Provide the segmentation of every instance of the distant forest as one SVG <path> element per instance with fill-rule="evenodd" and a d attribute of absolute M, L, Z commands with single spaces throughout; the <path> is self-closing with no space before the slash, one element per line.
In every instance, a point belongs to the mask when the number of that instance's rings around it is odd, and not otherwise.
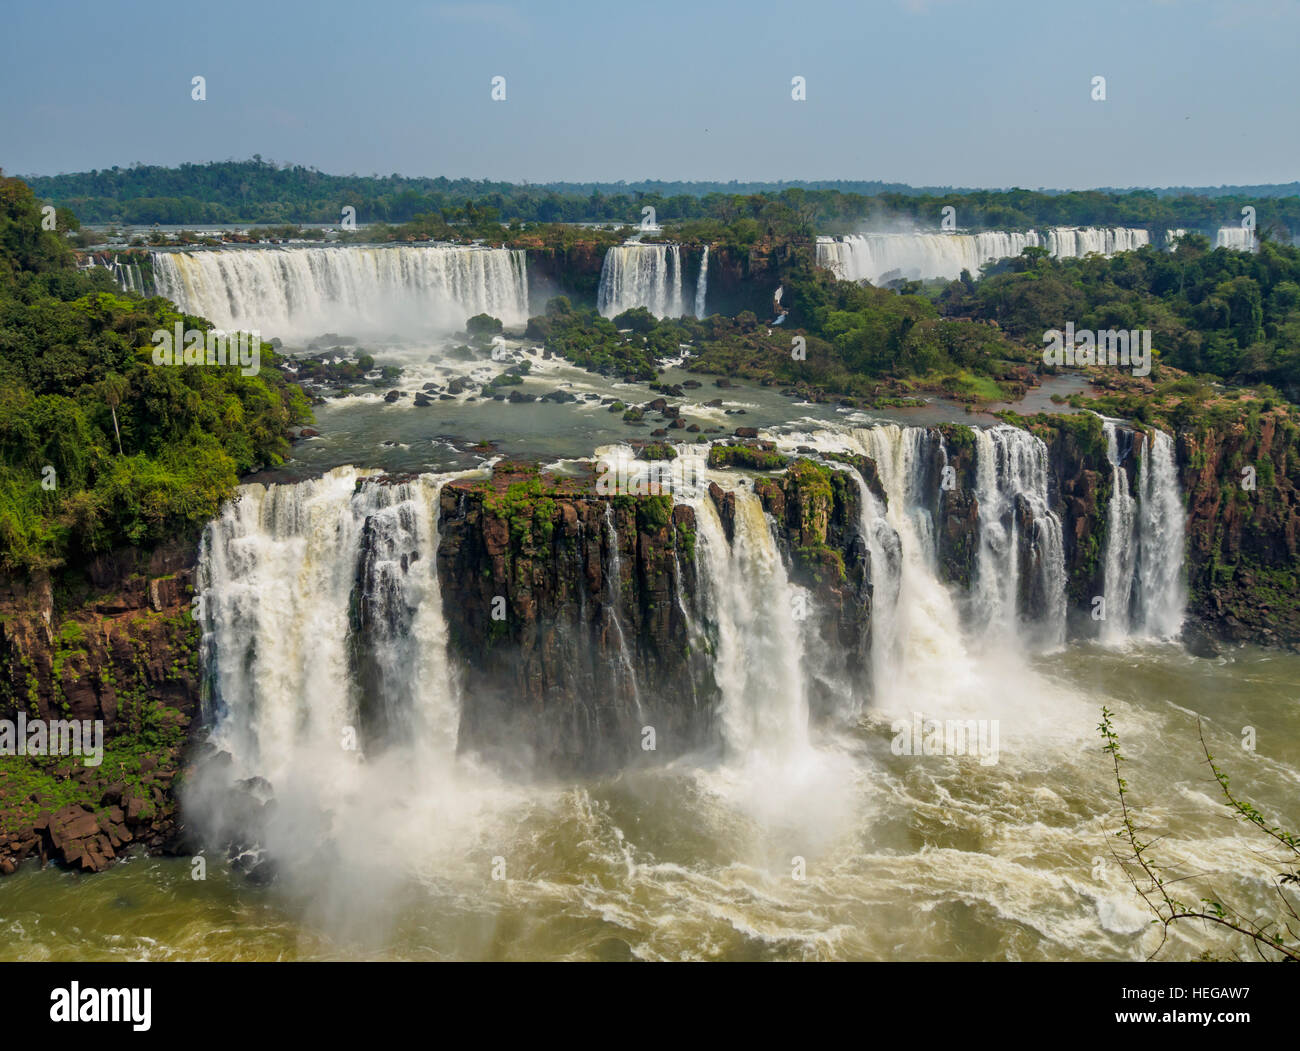
<path fill-rule="evenodd" d="M 75 212 L 82 222 L 131 224 L 272 223 L 339 223 L 344 206 L 355 207 L 358 223 L 402 223 L 425 215 L 451 222 L 486 213 L 503 222 L 640 222 L 643 207 L 654 207 L 656 220 L 726 219 L 755 198 L 780 202 L 808 217 L 819 233 L 848 232 L 868 222 L 908 221 L 937 228 L 942 207 L 951 205 L 959 228 L 1025 228 L 1049 225 L 1119 225 L 1206 230 L 1239 222 L 1243 206 L 1255 207 L 1258 227 L 1286 239 L 1300 232 L 1300 183 L 1252 187 L 1067 191 L 1011 189 L 914 188 L 898 183 L 837 181 L 769 183 L 670 182 L 521 184 L 480 180 L 370 175 L 330 175 L 308 167 L 275 164 L 256 155 L 251 160 L 188 164 L 173 168 L 140 165 L 64 175 L 31 177 L 26 180 L 40 199 Z"/>

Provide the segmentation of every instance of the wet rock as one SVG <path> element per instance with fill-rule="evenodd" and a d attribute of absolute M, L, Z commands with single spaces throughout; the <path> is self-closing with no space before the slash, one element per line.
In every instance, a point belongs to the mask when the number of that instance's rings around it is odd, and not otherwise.
<path fill-rule="evenodd" d="M 1187 650 L 1195 656 L 1210 659 L 1220 657 L 1223 649 L 1212 634 L 1198 618 L 1188 618 L 1183 627 L 1181 641 Z"/>

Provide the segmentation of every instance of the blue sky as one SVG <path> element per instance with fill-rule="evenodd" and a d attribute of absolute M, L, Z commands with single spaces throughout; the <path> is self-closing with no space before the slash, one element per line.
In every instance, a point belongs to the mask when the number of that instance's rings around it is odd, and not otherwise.
<path fill-rule="evenodd" d="M 156 3 L 48 0 L 6 10 L 0 52 L 0 165 L 11 174 L 49 174 L 120 165 L 265 157 L 340 173 L 468 176 L 515 181 L 677 179 L 871 179 L 940 185 L 1062 187 L 1288 182 L 1300 177 L 1300 0 L 901 0 L 618 3 L 571 0 L 549 3 L 246 2 Z M 790 81 L 797 74 L 807 79 L 807 101 L 791 101 Z M 207 101 L 190 99 L 193 75 L 207 77 Z M 506 76 L 506 101 L 490 100 L 492 76 Z M 1089 97 L 1095 75 L 1107 77 L 1107 101 Z"/>

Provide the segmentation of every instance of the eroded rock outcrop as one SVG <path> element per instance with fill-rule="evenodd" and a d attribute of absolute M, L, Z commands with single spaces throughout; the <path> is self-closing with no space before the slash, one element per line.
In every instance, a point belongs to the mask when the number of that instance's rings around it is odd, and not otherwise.
<path fill-rule="evenodd" d="M 705 693 L 709 678 L 692 643 L 688 612 L 694 591 L 694 511 L 664 496 L 603 498 L 581 483 L 557 481 L 520 465 L 498 465 L 490 482 L 451 482 L 442 492 L 438 566 L 452 649 L 464 670 L 460 746 L 555 771 L 596 771 L 620 767 L 643 752 L 644 727 L 654 728 L 655 755 L 661 759 L 710 743 L 715 704 Z"/>
<path fill-rule="evenodd" d="M 797 459 L 780 475 L 756 480 L 753 489 L 774 521 L 779 545 L 784 551 L 794 582 L 811 590 L 815 599 L 804 615 L 811 618 L 809 636 L 821 640 L 817 661 L 811 671 L 810 713 L 814 719 L 831 719 L 845 684 L 865 682 L 870 651 L 872 601 L 869 558 L 861 533 L 862 497 L 858 483 L 850 473 L 807 459 Z M 864 457 L 845 457 L 861 474 L 875 479 L 874 465 Z"/>
<path fill-rule="evenodd" d="M 56 586 L 46 575 L 0 581 L 0 719 L 38 721 L 78 720 L 86 728 L 102 720 L 104 753 L 98 765 L 86 765 L 86 755 L 0 757 L 0 872 L 12 871 L 26 856 L 57 860 L 85 870 L 99 871 L 135 842 L 152 849 L 162 848 L 176 834 L 177 809 L 172 790 L 199 707 L 198 631 L 191 616 L 191 589 L 195 552 L 191 545 L 176 543 L 147 554 L 129 549 L 93 560 L 84 578 L 62 577 Z"/>
<path fill-rule="evenodd" d="M 1190 611 L 1226 639 L 1300 648 L 1300 427 L 1281 410 L 1251 413 L 1232 421 L 1205 420 L 1178 433 L 1178 459 L 1188 503 L 1187 550 Z"/>

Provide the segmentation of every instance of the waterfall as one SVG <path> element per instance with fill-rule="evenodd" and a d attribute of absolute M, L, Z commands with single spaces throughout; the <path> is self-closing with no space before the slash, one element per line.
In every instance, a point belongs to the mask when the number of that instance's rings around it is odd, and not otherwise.
<path fill-rule="evenodd" d="M 425 475 L 398 483 L 351 468 L 338 468 L 319 478 L 294 484 L 244 485 L 204 532 L 199 569 L 203 647 L 216 744 L 229 752 L 243 776 L 261 775 L 273 781 L 312 763 L 312 756 L 338 755 L 340 737 L 349 726 L 358 734 L 361 749 L 402 738 L 454 748 L 458 710 L 436 569 L 438 495 L 448 476 Z"/>
<path fill-rule="evenodd" d="M 1175 229 L 1166 229 L 1164 233 L 1164 243 L 1167 250 L 1172 251 L 1176 248 L 1177 242 L 1179 239 L 1186 235 L 1188 231 L 1184 228 L 1179 228 Z"/>
<path fill-rule="evenodd" d="M 913 233 L 874 233 L 817 239 L 817 263 L 830 269 L 842 280 L 880 282 L 898 279 L 958 278 L 963 268 L 976 277 L 983 263 L 1017 256 L 1027 247 L 1044 247 L 1056 258 L 1075 257 L 1094 252 L 1106 255 L 1133 250 L 1150 242 L 1148 231 L 1141 229 L 1056 227 L 1040 235 L 1032 230 L 1024 232 L 990 231 L 973 234 Z"/>
<path fill-rule="evenodd" d="M 1140 510 L 1139 515 L 1140 542 L 1138 554 L 1137 589 L 1141 628 L 1144 634 L 1162 638 L 1176 637 L 1181 631 L 1186 601 L 1186 592 L 1182 577 L 1186 516 L 1179 487 L 1173 439 L 1166 432 L 1155 430 L 1150 432 L 1151 442 L 1139 461 Z"/>
<path fill-rule="evenodd" d="M 964 269 L 977 276 L 981 265 L 991 260 L 1019 255 L 1024 248 L 1038 245 L 1038 236 L 1031 231 L 1027 233 L 988 232 L 976 234 L 896 233 L 875 233 L 846 236 L 835 240 L 819 239 L 817 246 L 817 263 L 828 267 L 842 280 L 879 282 L 892 279 L 957 278 Z"/>
<path fill-rule="evenodd" d="M 597 297 L 598 310 L 604 317 L 613 317 L 634 307 L 644 307 L 657 317 L 679 317 L 685 312 L 680 247 L 676 245 L 654 244 L 627 244 L 608 248 L 603 262 Z"/>
<path fill-rule="evenodd" d="M 871 706 L 862 716 L 874 720 L 912 719 L 919 711 L 923 716 L 965 719 L 1004 715 L 1018 723 L 1045 718 L 1043 700 L 1051 692 L 1026 660 L 1029 645 L 1042 641 L 1035 625 L 1022 626 L 1013 603 L 1002 615 L 1006 639 L 992 639 L 977 617 L 963 617 L 961 593 L 944 581 L 940 570 L 939 535 L 934 511 L 942 505 L 940 485 L 948 454 L 942 433 L 932 429 L 886 424 L 848 430 L 836 429 L 787 436 L 782 445 L 810 445 L 827 451 L 857 453 L 873 460 L 884 502 L 862 483 L 861 528 L 869 557 L 872 598 Z M 1059 547 L 1053 556 L 1049 537 L 1036 540 L 1044 564 L 1055 572 L 1033 575 L 1035 587 L 1042 591 L 1041 574 L 1062 585 L 1049 642 L 1055 643 L 1064 626 L 1064 570 Z M 990 438 L 990 444 L 1034 462 L 1032 435 L 1027 442 L 1001 435 Z M 1035 485 L 1011 472 L 1002 486 L 1009 492 L 1035 490 Z M 984 535 L 993 524 L 982 507 L 977 529 Z M 1015 572 L 1007 563 L 1017 545 L 1011 544 L 998 570 Z"/>
<path fill-rule="evenodd" d="M 729 543 L 713 498 L 701 494 L 693 500 L 697 525 L 697 563 L 705 625 L 714 647 L 713 674 L 721 695 L 721 716 L 725 743 L 730 753 L 742 757 L 778 757 L 799 754 L 808 746 L 808 697 L 803 665 L 804 641 L 796 610 L 811 600 L 804 591 L 791 583 L 760 501 L 749 488 L 735 487 L 735 516 L 733 540 Z M 719 475 L 718 482 L 734 485 L 734 478 Z"/>
<path fill-rule="evenodd" d="M 1107 445 L 1107 457 L 1112 473 L 1112 489 L 1108 507 L 1106 547 L 1104 556 L 1103 593 L 1105 608 L 1100 635 L 1102 642 L 1113 643 L 1127 639 L 1130 622 L 1130 604 L 1133 588 L 1138 539 L 1136 530 L 1138 515 L 1137 502 L 1131 492 L 1128 473 L 1122 464 L 1126 456 L 1121 453 L 1120 436 L 1128 437 L 1127 432 L 1121 432 L 1115 420 L 1103 419 L 1103 427 Z"/>
<path fill-rule="evenodd" d="M 607 612 L 612 627 L 617 637 L 618 647 L 624 680 L 628 691 L 631 695 L 639 717 L 643 712 L 635 667 L 627 641 L 619 610 L 622 598 L 622 568 L 618 535 L 614 519 L 612 503 L 606 503 L 604 519 L 606 530 L 606 537 L 610 552 L 610 566 L 607 574 L 608 580 Z"/>
<path fill-rule="evenodd" d="M 872 589 L 872 649 L 873 695 L 878 703 L 894 700 L 901 703 L 919 687 L 915 677 L 929 673 L 926 660 L 916 661 L 918 655 L 934 655 L 959 662 L 964 656 L 960 619 L 951 592 L 939 579 L 932 512 L 934 497 L 927 467 L 934 442 L 943 440 L 925 428 L 884 425 L 852 431 L 858 448 L 876 464 L 878 480 L 887 497 L 885 507 L 863 486 L 863 525 L 869 554 Z"/>
<path fill-rule="evenodd" d="M 1113 477 L 1103 566 L 1105 615 L 1100 634 L 1101 641 L 1114 645 L 1134 636 L 1150 638 L 1174 638 L 1181 630 L 1186 597 L 1182 579 L 1185 519 L 1178 481 L 1172 437 L 1162 431 L 1152 431 L 1150 445 L 1146 435 L 1121 428 L 1120 421 L 1105 419 L 1103 425 Z M 1135 498 L 1123 463 L 1130 449 L 1138 461 L 1138 492 Z"/>
<path fill-rule="evenodd" d="M 696 289 L 694 314 L 696 318 L 703 318 L 705 314 L 708 274 L 709 245 L 705 245 L 703 249 Z"/>
<path fill-rule="evenodd" d="M 409 331 L 460 330 L 468 317 L 485 312 L 510 325 L 522 325 L 528 318 L 528 286 L 524 251 L 444 245 L 424 246 L 255 248 L 188 251 L 157 251 L 152 254 L 157 291 L 188 312 L 208 318 L 221 329 L 257 329 L 269 338 L 302 339 L 328 332 L 384 334 Z"/>
<path fill-rule="evenodd" d="M 1237 225 L 1220 227 L 1216 232 L 1215 243 L 1215 248 L 1224 247 L 1232 250 L 1253 252 L 1256 248 L 1254 228 L 1248 228 Z"/>
<path fill-rule="evenodd" d="M 132 262 L 124 263 L 115 257 L 109 264 L 114 279 L 123 290 L 128 292 L 145 293 L 144 282 L 139 263 Z"/>
<path fill-rule="evenodd" d="M 1081 257 L 1091 254 L 1111 255 L 1121 252 L 1133 251 L 1150 243 L 1150 235 L 1145 229 L 1127 228 L 1086 228 L 1059 227 L 1048 230 L 1044 246 L 1055 258 L 1070 258 Z"/>
<path fill-rule="evenodd" d="M 124 262 L 118 255 L 97 254 L 90 256 L 86 263 L 77 265 L 79 269 L 88 269 L 96 267 L 107 269 L 118 286 L 125 292 L 146 293 L 144 276 L 140 264 L 133 261 Z"/>
<path fill-rule="evenodd" d="M 1119 448 L 1118 420 L 1104 422 L 1110 462 L 1115 473 L 1109 513 L 1105 565 L 1106 620 L 1102 632 L 1103 641 L 1120 641 L 1132 630 L 1143 636 L 1169 638 L 1179 634 L 1185 605 L 1182 572 L 1184 537 L 1184 516 L 1171 437 L 1160 431 L 1153 431 L 1149 450 L 1146 435 L 1135 435 L 1131 444 L 1139 460 L 1139 498 L 1133 498 Z"/>
<path fill-rule="evenodd" d="M 1048 455 L 1046 445 L 1034 435 L 1007 424 L 975 431 L 977 493 L 980 532 L 973 595 L 975 620 L 993 637 L 1014 638 L 1024 629 L 1043 645 L 1056 648 L 1064 643 L 1066 611 L 1063 530 L 1060 519 L 1051 508 L 1048 490 Z"/>

